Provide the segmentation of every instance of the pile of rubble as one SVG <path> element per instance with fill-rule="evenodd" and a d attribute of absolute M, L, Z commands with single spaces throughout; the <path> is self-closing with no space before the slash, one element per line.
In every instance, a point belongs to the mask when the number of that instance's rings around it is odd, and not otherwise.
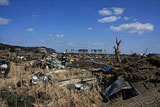
<path fill-rule="evenodd" d="M 25 64 L 25 69 L 32 67 L 33 68 L 40 68 L 49 70 L 53 70 L 54 68 L 58 69 L 61 68 L 65 68 L 63 67 L 65 66 L 61 65 L 61 61 L 57 59 L 57 54 L 55 53 L 54 53 L 49 56 L 42 59 L 34 60 L 32 60 L 30 61 Z"/>
<path fill-rule="evenodd" d="M 24 66 L 27 67 L 38 67 L 43 69 L 47 69 L 48 73 L 40 72 L 34 73 L 31 78 L 31 85 L 35 85 L 35 86 L 40 83 L 45 83 L 43 84 L 50 83 L 52 86 L 55 82 L 59 87 L 66 88 L 69 90 L 91 90 L 95 89 L 94 85 L 96 84 L 101 90 L 101 96 L 104 102 L 113 101 L 115 100 L 113 99 L 121 99 L 118 101 L 126 100 L 142 95 L 148 91 L 153 90 L 151 89 L 158 91 L 160 88 L 160 56 L 156 55 L 148 55 L 144 57 L 145 56 L 135 55 L 130 55 L 132 56 L 126 55 L 120 57 L 123 57 L 121 63 L 116 62 L 113 56 L 106 56 L 96 55 L 87 55 L 83 56 L 82 54 L 72 55 L 68 54 L 68 62 L 67 67 L 64 67 L 61 63 L 60 58 L 59 58 L 61 54 L 58 54 L 54 53 L 50 55 L 48 55 L 48 56 L 38 60 L 34 60 L 28 61 L 29 65 Z M 84 75 L 86 76 L 81 77 L 65 79 L 54 81 L 54 75 L 59 75 L 59 73 L 64 73 L 64 75 L 68 75 L 66 74 L 69 73 L 71 68 L 87 69 L 91 74 L 93 76 Z M 0 69 L 1 73 L 5 78 L 8 74 L 10 69 L 10 62 L 5 60 L 1 58 L 0 61 Z M 79 75 L 77 74 L 75 73 L 75 75 Z"/>
<path fill-rule="evenodd" d="M 137 56 L 131 57 L 124 57 L 122 61 L 122 63 L 117 63 L 113 65 L 112 65 L 105 63 L 97 62 L 89 56 L 82 59 L 77 58 L 78 56 L 72 58 L 74 63 L 78 60 L 80 64 L 82 60 L 83 61 L 90 63 L 93 63 L 90 65 L 95 67 L 95 63 L 98 69 L 92 70 L 93 77 L 87 78 L 77 78 L 68 80 L 58 81 L 58 85 L 62 87 L 66 87 L 68 89 L 72 89 L 85 90 L 92 89 L 92 86 L 87 84 L 91 81 L 98 81 L 99 86 L 103 89 L 101 94 L 103 98 L 103 101 L 109 101 L 114 98 L 118 98 L 120 97 L 124 100 L 140 95 L 145 92 L 149 89 L 155 89 L 155 88 L 160 86 L 159 84 L 160 80 L 160 57 L 155 55 L 149 55 L 143 58 L 138 55 Z M 47 81 L 52 80 L 48 75 L 43 75 L 41 79 L 38 79 L 37 75 L 36 73 L 33 77 L 32 81 L 37 81 L 41 80 L 45 82 L 47 80 Z M 54 61 L 50 58 L 47 58 L 48 61 Z M 57 70 L 57 74 L 58 73 L 62 71 Z M 66 72 L 66 71 L 67 70 L 63 71 Z M 37 78 L 36 79 L 36 80 L 33 79 Z"/>
<path fill-rule="evenodd" d="M 103 87 L 102 96 L 105 102 L 106 101 L 110 100 L 116 97 L 117 98 L 122 97 L 120 98 L 124 100 L 130 98 L 131 98 L 135 96 L 140 95 L 150 90 L 155 89 L 159 89 L 160 87 L 160 56 L 154 55 L 149 55 L 143 58 L 138 56 L 136 57 L 140 60 L 134 61 L 133 60 L 135 59 L 126 58 L 126 56 L 122 62 L 124 63 L 118 63 L 114 65 L 109 65 L 109 67 L 105 67 L 97 70 L 92 71 L 92 73 L 98 77 L 101 86 Z"/>

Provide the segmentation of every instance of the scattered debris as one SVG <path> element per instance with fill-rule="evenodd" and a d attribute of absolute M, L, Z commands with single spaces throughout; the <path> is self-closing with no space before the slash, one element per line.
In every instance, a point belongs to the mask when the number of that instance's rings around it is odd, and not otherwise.
<path fill-rule="evenodd" d="M 46 83 L 51 81 L 52 80 L 52 76 L 50 75 L 46 75 L 42 72 L 39 72 L 35 74 L 34 75 L 32 79 L 32 83 L 34 84 L 38 84 L 36 83 L 42 82 Z"/>
<path fill-rule="evenodd" d="M 83 83 L 96 80 L 96 78 L 75 78 L 77 79 L 73 79 L 60 81 L 58 83 L 59 86 L 63 87 L 69 84 L 74 83 Z"/>
<path fill-rule="evenodd" d="M 76 84 L 69 84 L 65 87 L 68 89 L 72 89 L 83 90 L 89 90 L 93 87 L 89 86 L 79 83 Z"/>
<path fill-rule="evenodd" d="M 10 70 L 10 62 L 3 59 L 0 59 L 0 74 L 4 77 L 6 78 L 7 77 Z"/>
<path fill-rule="evenodd" d="M 142 96 L 147 92 L 151 92 L 152 89 L 159 90 L 160 82 L 160 55 L 139 55 L 141 54 L 124 55 L 120 54 L 119 46 L 121 42 L 116 39 L 117 46 L 114 47 L 116 55 L 108 54 L 91 54 L 87 53 L 83 54 L 71 53 L 66 53 L 68 61 L 65 70 L 63 65 L 61 65 L 60 56 L 61 58 L 62 53 L 55 53 L 51 54 L 45 53 L 24 53 L 22 49 L 18 51 L 7 54 L 5 57 L 0 59 L 0 75 L 6 77 L 10 70 L 10 61 L 13 61 L 15 63 L 11 70 L 16 71 L 12 74 L 8 76 L 11 78 L 2 79 L 4 88 L 7 82 L 6 89 L 22 93 L 26 91 L 26 95 L 32 92 L 33 96 L 39 104 L 34 104 L 34 106 L 40 106 L 40 104 L 47 104 L 44 106 L 56 106 L 65 100 L 64 104 L 73 104 L 77 101 L 81 100 L 83 96 L 78 96 L 82 94 L 86 96 L 87 101 L 91 104 L 98 106 L 103 106 L 103 104 L 110 104 L 108 103 L 102 103 L 102 97 L 104 101 L 114 100 L 115 102 L 119 103 L 123 100 L 128 101 L 131 97 L 131 101 L 138 96 Z M 26 78 L 22 77 L 20 80 L 14 77 L 22 75 L 27 75 L 31 75 L 34 74 L 32 78 Z M 56 85 L 49 85 L 45 84 L 46 87 L 41 86 L 36 84 L 41 83 L 49 83 L 53 80 Z M 27 82 L 31 79 L 30 83 L 35 84 L 34 86 L 30 87 Z M 39 68 L 46 73 L 41 72 L 35 73 L 37 70 Z M 25 68 L 25 72 L 21 70 L 21 68 Z M 77 70 L 76 72 L 72 71 L 72 68 Z M 39 99 L 42 99 L 43 101 L 39 103 Z M 19 102 L 24 99 L 18 99 Z M 6 54 L 3 50 L 1 53 Z M 102 96 L 100 96 L 100 92 L 102 92 Z M 43 103 L 44 99 L 47 102 Z M 76 91 L 80 89 L 82 91 Z M 98 98 L 93 98 L 98 96 Z M 9 99 L 5 97 L 4 99 Z M 69 96 L 70 98 L 66 100 Z M 84 71 L 81 69 L 85 69 Z M 75 96 L 77 97 L 75 100 Z"/>

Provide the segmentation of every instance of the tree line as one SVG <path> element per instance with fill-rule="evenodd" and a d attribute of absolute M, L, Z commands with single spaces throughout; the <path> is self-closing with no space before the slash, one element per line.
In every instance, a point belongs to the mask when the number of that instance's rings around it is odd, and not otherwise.
<path fill-rule="evenodd" d="M 91 50 L 87 49 L 69 49 L 71 50 L 66 49 L 66 52 L 77 53 L 89 53 L 89 50 L 92 54 L 93 53 L 97 54 L 106 53 L 106 49 L 89 49 Z"/>

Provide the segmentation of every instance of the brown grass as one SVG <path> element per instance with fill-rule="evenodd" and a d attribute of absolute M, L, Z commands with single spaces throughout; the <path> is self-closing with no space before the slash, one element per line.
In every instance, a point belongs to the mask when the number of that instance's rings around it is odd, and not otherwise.
<path fill-rule="evenodd" d="M 86 107 L 92 107 L 90 106 L 96 107 L 101 106 L 102 102 L 102 99 L 100 95 L 101 89 L 96 87 L 96 84 L 92 84 L 94 88 L 91 90 L 79 90 L 81 91 L 75 90 L 68 90 L 68 89 L 64 87 L 60 87 L 57 85 L 57 81 L 62 80 L 74 78 L 83 77 L 90 77 L 92 76 L 90 72 L 86 70 L 82 69 L 66 69 L 70 72 L 58 73 L 59 74 L 51 73 L 54 71 L 41 70 L 43 69 L 35 68 L 37 69 L 30 68 L 29 70 L 25 71 L 24 70 L 24 64 L 21 64 L 17 66 L 13 63 L 11 63 L 11 71 L 6 79 L 1 78 L 0 80 L 1 82 L 0 89 L 4 88 L 12 92 L 25 95 L 34 97 L 35 99 L 34 105 L 43 105 L 45 106 L 51 102 L 53 103 L 53 106 L 58 107 L 68 107 L 72 106 L 79 107 L 85 106 Z M 36 85 L 31 86 L 30 87 L 29 82 L 32 78 L 34 72 L 35 73 L 38 72 L 43 72 L 47 74 L 51 74 L 53 79 L 52 85 L 50 84 L 44 85 L 46 84 L 41 83 Z M 17 87 L 17 82 L 22 79 L 28 82 L 27 83 L 26 85 L 21 87 Z M 0 100 L 0 103 L 1 107 L 5 107 L 7 103 L 6 102 L 5 100 Z M 39 93 L 41 93 L 40 98 L 38 96 Z"/>
<path fill-rule="evenodd" d="M 0 100 L 0 106 L 3 107 L 7 107 L 7 104 L 5 100 L 4 102 L 1 98 Z"/>

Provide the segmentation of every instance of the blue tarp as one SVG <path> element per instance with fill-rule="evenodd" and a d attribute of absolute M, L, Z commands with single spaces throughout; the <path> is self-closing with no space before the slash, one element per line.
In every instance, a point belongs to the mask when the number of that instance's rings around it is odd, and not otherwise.
<path fill-rule="evenodd" d="M 107 71 L 111 70 L 111 67 L 104 67 L 103 69 Z"/>

